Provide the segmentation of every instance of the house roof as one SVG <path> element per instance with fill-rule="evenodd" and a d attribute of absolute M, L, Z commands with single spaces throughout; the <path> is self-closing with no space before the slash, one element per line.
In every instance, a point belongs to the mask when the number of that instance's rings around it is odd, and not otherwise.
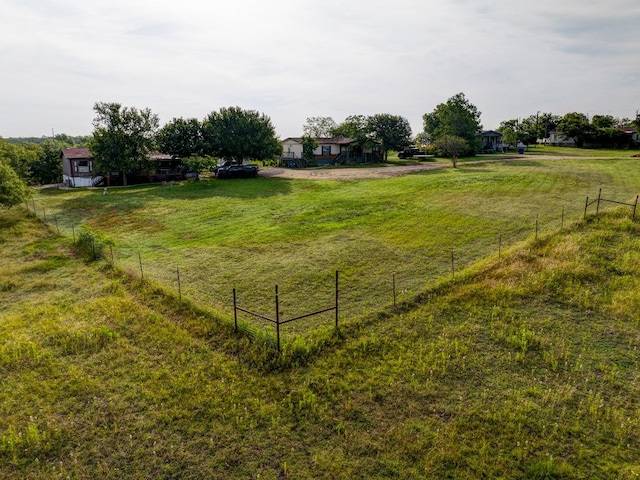
<path fill-rule="evenodd" d="M 326 145 L 330 144 L 335 145 L 347 145 L 353 143 L 355 140 L 347 137 L 339 136 L 337 137 L 326 137 L 322 138 L 316 137 L 315 139 L 319 145 Z M 282 141 L 284 143 L 288 141 L 293 141 L 297 143 L 302 143 L 302 137 L 289 137 Z"/>
<path fill-rule="evenodd" d="M 488 131 L 483 131 L 481 134 L 481 136 L 485 137 L 490 136 L 497 136 L 502 137 L 503 135 L 503 134 L 497 131 L 491 130 L 486 130 Z"/>
<path fill-rule="evenodd" d="M 87 159 L 92 157 L 90 150 L 88 148 L 80 147 L 75 148 L 66 148 L 61 150 L 62 155 L 69 159 Z"/>

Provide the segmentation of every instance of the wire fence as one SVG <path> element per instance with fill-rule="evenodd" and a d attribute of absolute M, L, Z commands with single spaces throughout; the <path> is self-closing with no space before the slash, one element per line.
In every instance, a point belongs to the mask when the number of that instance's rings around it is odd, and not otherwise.
<path fill-rule="evenodd" d="M 55 214 L 48 213 L 45 207 L 38 208 L 34 200 L 24 205 L 28 212 L 39 218 L 59 235 L 71 236 L 76 247 L 90 260 L 102 260 L 131 272 L 137 271 L 141 281 L 153 280 L 176 292 L 180 303 L 186 298 L 198 305 L 213 305 L 233 320 L 235 332 L 238 332 L 238 311 L 247 317 L 245 324 L 251 329 L 266 332 L 262 337 L 274 335 L 274 346 L 280 351 L 283 324 L 292 324 L 287 330 L 290 337 L 307 334 L 328 320 L 330 313 L 337 328 L 340 315 L 351 317 L 390 306 L 396 307 L 403 302 L 413 300 L 432 281 L 438 278 L 453 277 L 466 267 L 478 260 L 492 254 L 501 259 L 507 246 L 532 236 L 537 238 L 544 233 L 564 229 L 569 222 L 586 219 L 591 212 L 596 217 L 606 203 L 630 207 L 630 217 L 635 220 L 639 196 L 631 203 L 603 198 L 601 188 L 596 199 L 586 199 L 584 207 L 574 208 L 562 207 L 557 214 L 537 214 L 528 221 L 513 225 L 492 239 L 472 231 L 479 239 L 474 242 L 448 249 L 438 247 L 381 274 L 371 274 L 367 271 L 359 277 L 340 274 L 343 279 L 339 292 L 338 287 L 338 271 L 335 272 L 335 305 L 328 307 L 321 305 L 332 292 L 326 275 L 322 284 L 306 292 L 291 295 L 292 299 L 286 306 L 282 301 L 282 291 L 275 285 L 275 317 L 258 313 L 274 303 L 264 285 L 256 286 L 244 285 L 239 289 L 227 287 L 234 283 L 241 283 L 242 272 L 236 275 L 235 280 L 221 282 L 225 287 L 211 288 L 215 276 L 207 269 L 188 272 L 178 266 L 167 268 L 166 262 L 153 262 L 145 259 L 140 251 L 130 248 L 116 248 L 116 244 L 97 232 L 90 231 L 79 223 L 62 228 Z M 312 313 L 296 313 L 302 306 Z M 238 293 L 241 289 L 246 295 L 240 299 Z M 289 293 L 296 288 L 291 286 Z"/>

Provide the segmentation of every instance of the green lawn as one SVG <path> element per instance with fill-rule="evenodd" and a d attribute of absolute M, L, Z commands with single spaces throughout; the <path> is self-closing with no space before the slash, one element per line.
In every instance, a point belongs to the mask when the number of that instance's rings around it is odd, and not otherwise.
<path fill-rule="evenodd" d="M 624 209 L 544 235 L 503 252 L 502 258 L 486 259 L 423 292 L 422 299 L 393 313 L 390 309 L 362 316 L 344 327 L 342 334 L 305 359 L 290 363 L 273 362 L 273 350 L 236 337 L 207 314 L 101 264 L 76 259 L 67 239 L 58 237 L 18 209 L 0 212 L 0 467 L 3 479 L 136 479 L 281 478 L 304 479 L 399 478 L 636 478 L 640 473 L 640 228 Z M 164 190 L 183 207 L 210 197 L 210 190 L 229 189 L 223 198 L 232 199 L 233 184 L 191 186 L 180 200 L 179 189 L 133 189 L 113 196 L 125 204 Z M 83 195 L 89 200 L 86 219 L 95 226 L 108 199 L 89 194 L 48 192 L 43 198 L 71 206 Z M 332 188 L 346 201 L 372 183 L 312 185 L 323 193 Z M 461 178 L 481 174 L 475 171 L 434 174 L 451 188 Z M 108 230 L 119 241 L 145 238 L 128 225 L 119 232 Z M 450 199 L 447 207 L 454 212 L 469 210 Z M 279 238 L 277 229 L 260 239 L 271 247 L 269 238 Z M 172 237 L 158 227 L 146 230 L 149 242 L 153 232 Z M 261 230 L 273 222 L 254 219 Z M 199 188 L 208 194 L 189 201 Z M 168 217 L 155 220 L 162 225 L 172 224 Z M 169 201 L 155 201 L 151 212 Z M 121 227 L 126 217 L 112 216 Z M 206 235 L 221 240 L 212 228 Z M 401 198 L 388 189 L 387 198 Z M 410 205 L 416 193 L 404 197 Z M 264 248 L 255 240 L 250 248 Z"/>
<path fill-rule="evenodd" d="M 41 218 L 45 214 L 69 238 L 84 226 L 112 240 L 115 264 L 140 275 L 140 258 L 145 276 L 177 291 L 177 268 L 184 297 L 222 312 L 231 318 L 232 289 L 237 288 L 239 303 L 252 310 L 274 317 L 274 287 L 279 286 L 282 317 L 289 318 L 333 304 L 334 272 L 340 271 L 342 315 L 346 320 L 390 304 L 393 300 L 393 275 L 396 271 L 396 296 L 398 301 L 412 298 L 429 282 L 452 273 L 451 256 L 457 269 L 478 258 L 497 252 L 499 247 L 535 234 L 537 220 L 540 232 L 560 228 L 563 212 L 566 220 L 581 218 L 586 197 L 596 198 L 600 187 L 604 195 L 623 202 L 633 200 L 640 184 L 640 172 L 635 158 L 618 158 L 539 161 L 534 158 L 525 161 L 476 164 L 383 180 L 339 181 L 297 181 L 263 178 L 222 181 L 214 179 L 171 186 L 145 186 L 113 190 L 105 197 L 100 190 L 80 191 L 43 190 L 35 199 L 36 210 Z M 288 326 L 286 331 L 296 333 L 316 325 L 311 321 Z"/>

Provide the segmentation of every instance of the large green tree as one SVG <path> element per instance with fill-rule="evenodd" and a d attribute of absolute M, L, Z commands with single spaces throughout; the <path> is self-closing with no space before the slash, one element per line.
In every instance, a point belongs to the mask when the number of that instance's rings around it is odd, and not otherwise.
<path fill-rule="evenodd" d="M 196 155 L 202 155 L 204 151 L 202 125 L 198 119 L 194 118 L 174 118 L 173 120 L 162 127 L 157 134 L 157 141 L 160 151 L 178 158 L 185 158 Z"/>
<path fill-rule="evenodd" d="M 4 161 L 0 158 L 0 206 L 9 207 L 20 203 L 29 196 L 29 191 L 25 183 L 21 180 L 16 172 Z"/>
<path fill-rule="evenodd" d="M 574 140 L 577 147 L 582 147 L 587 139 L 593 134 L 593 129 L 587 116 L 581 113 L 575 112 L 571 112 L 564 115 L 558 124 L 557 128 L 560 132 Z"/>
<path fill-rule="evenodd" d="M 133 107 L 124 107 L 118 103 L 111 103 L 99 102 L 94 105 L 96 116 L 93 122 L 94 130 L 93 135 L 89 142 L 89 146 L 94 158 L 95 172 L 108 176 L 113 172 L 120 172 L 124 185 L 127 185 L 127 176 L 141 172 L 147 168 L 149 153 L 155 149 L 155 138 L 159 125 L 158 116 L 154 114 L 147 108 L 139 110 Z"/>
<path fill-rule="evenodd" d="M 221 108 L 219 112 L 213 112 L 206 117 L 203 123 L 203 139 L 206 146 L 206 154 L 214 156 L 227 158 L 237 163 L 241 163 L 244 159 L 269 160 L 282 154 L 282 145 L 276 134 L 275 129 L 269 117 L 257 111 L 251 110 L 245 110 L 239 107 Z"/>
<path fill-rule="evenodd" d="M 377 114 L 369 117 L 367 122 L 370 138 L 380 144 L 384 153 L 384 160 L 387 161 L 388 150 L 399 150 L 411 144 L 412 133 L 410 124 L 406 118 L 400 116 L 388 114 Z"/>
<path fill-rule="evenodd" d="M 316 138 L 327 138 L 332 136 L 332 130 L 338 126 L 332 117 L 316 116 L 318 117 L 310 117 L 306 119 L 306 123 L 303 126 L 303 131 L 304 135 Z"/>
<path fill-rule="evenodd" d="M 29 181 L 33 184 L 52 184 L 62 182 L 62 163 L 60 157 L 60 150 L 63 146 L 58 142 L 50 140 L 40 144 L 38 155 L 29 165 Z"/>
<path fill-rule="evenodd" d="M 465 140 L 468 146 L 468 150 L 464 154 L 471 154 L 481 147 L 481 142 L 479 135 L 482 131 L 482 126 L 480 122 L 480 113 L 475 105 L 474 105 L 465 97 L 464 93 L 458 93 L 446 101 L 448 102 L 437 105 L 433 112 L 423 114 L 424 130 L 434 142 L 446 135 L 460 137 Z"/>
<path fill-rule="evenodd" d="M 354 146 L 365 148 L 371 148 L 375 147 L 377 143 L 372 132 L 370 130 L 370 126 L 369 117 L 364 115 L 350 115 L 340 124 L 332 130 L 332 136 L 342 136 L 354 140 Z"/>

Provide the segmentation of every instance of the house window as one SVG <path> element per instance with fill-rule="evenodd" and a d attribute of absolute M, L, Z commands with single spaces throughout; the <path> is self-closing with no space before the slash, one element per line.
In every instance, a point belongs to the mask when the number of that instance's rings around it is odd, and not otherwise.
<path fill-rule="evenodd" d="M 331 146 L 329 145 L 323 145 L 322 148 L 322 153 L 320 153 L 324 156 L 328 156 L 331 155 Z"/>
<path fill-rule="evenodd" d="M 81 160 L 76 163 L 76 171 L 80 173 L 88 173 L 92 170 L 90 170 L 89 161 L 85 160 Z"/>

